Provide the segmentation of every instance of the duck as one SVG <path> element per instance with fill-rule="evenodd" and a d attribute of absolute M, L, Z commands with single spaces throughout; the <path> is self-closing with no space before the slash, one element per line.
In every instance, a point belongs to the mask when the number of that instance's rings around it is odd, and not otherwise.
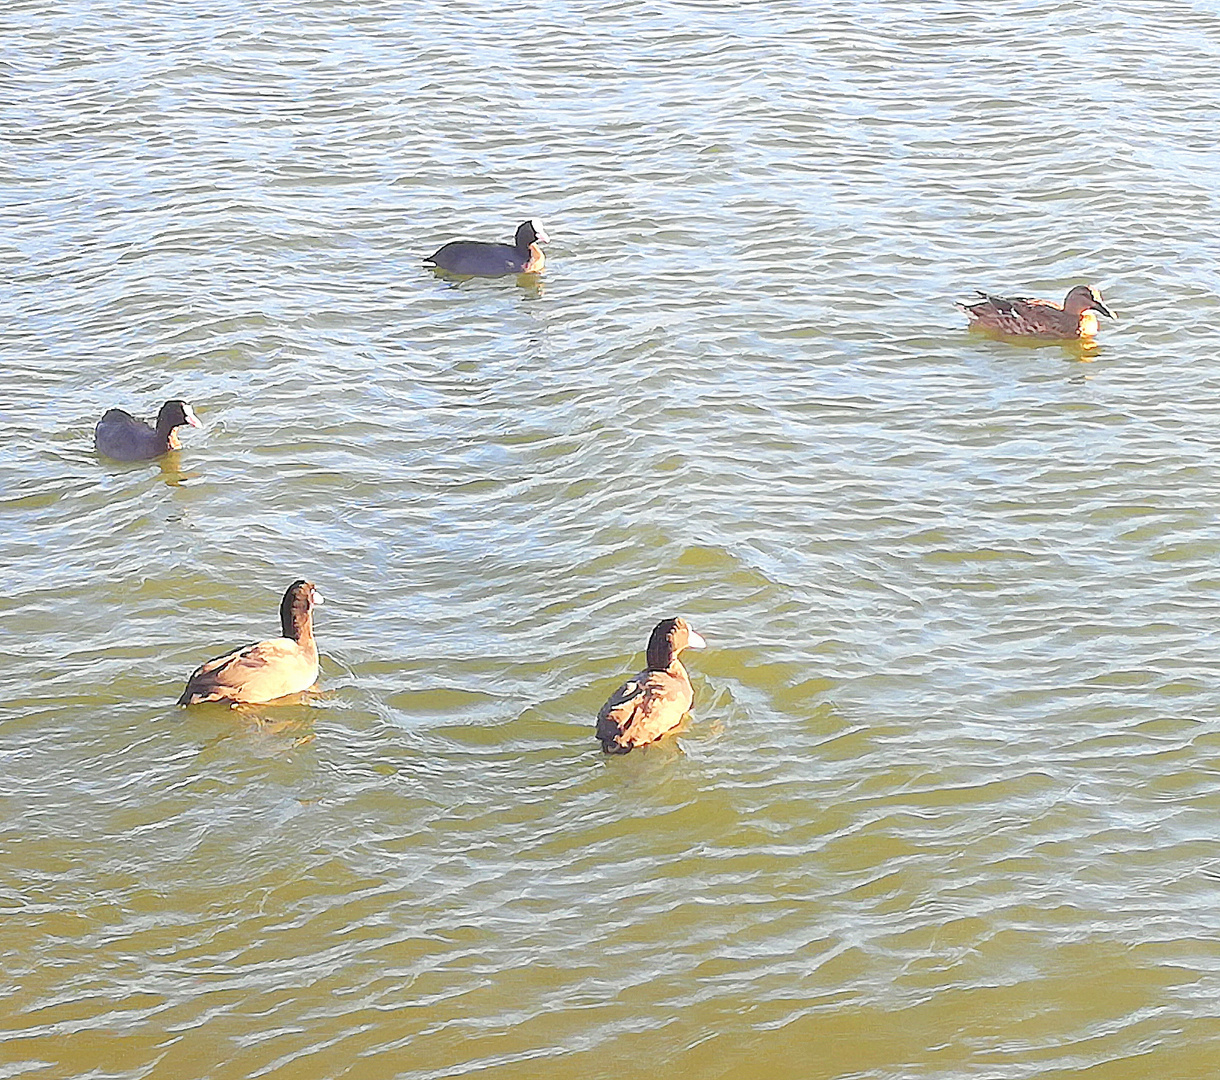
<path fill-rule="evenodd" d="M 528 219 L 517 228 L 513 244 L 507 244 L 476 241 L 454 241 L 444 245 L 424 261 L 435 268 L 459 275 L 478 276 L 500 276 L 510 274 L 533 273 L 541 271 L 546 262 L 540 245 L 550 241 L 538 219 Z"/>
<path fill-rule="evenodd" d="M 1024 297 L 1003 297 L 977 291 L 982 301 L 971 304 L 957 303 L 966 314 L 972 327 L 1007 336 L 1070 340 L 1092 337 L 1099 329 L 1095 311 L 1109 318 L 1116 317 L 1103 301 L 1098 291 L 1087 285 L 1077 285 L 1068 291 L 1062 306 L 1047 300 Z"/>
<path fill-rule="evenodd" d="M 182 446 L 175 429 L 187 425 L 198 427 L 202 426 L 190 405 L 183 399 L 170 399 L 163 404 L 158 414 L 155 428 L 119 408 L 112 408 L 106 411 L 96 425 L 94 434 L 96 449 L 105 456 L 122 461 L 133 461 L 153 459 Z"/>
<path fill-rule="evenodd" d="M 669 618 L 658 623 L 651 633 L 646 652 L 646 668 L 618 688 L 603 705 L 597 716 L 596 733 L 604 752 L 611 754 L 626 754 L 635 748 L 654 742 L 677 727 L 693 706 L 694 694 L 688 675 L 678 655 L 686 648 L 700 649 L 706 647 L 706 641 L 683 618 Z"/>
<path fill-rule="evenodd" d="M 282 636 L 245 645 L 205 662 L 191 674 L 177 704 L 186 706 L 207 702 L 223 701 L 234 707 L 239 704 L 262 704 L 307 690 L 317 681 L 319 657 L 312 626 L 312 609 L 324 601 L 314 583 L 299 578 L 287 588 L 280 605 Z"/>

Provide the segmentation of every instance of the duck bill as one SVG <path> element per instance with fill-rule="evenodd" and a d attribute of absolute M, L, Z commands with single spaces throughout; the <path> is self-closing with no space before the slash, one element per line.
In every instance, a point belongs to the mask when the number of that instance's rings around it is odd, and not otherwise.
<path fill-rule="evenodd" d="M 321 606 L 324 602 L 324 596 L 315 588 L 312 593 L 311 602 L 314 606 Z"/>
<path fill-rule="evenodd" d="M 702 636 L 693 630 L 688 631 L 688 639 L 687 648 L 701 649 L 706 647 L 706 641 Z"/>
<path fill-rule="evenodd" d="M 201 428 L 202 424 L 193 410 L 188 404 L 184 410 L 187 423 L 191 426 Z"/>
<path fill-rule="evenodd" d="M 1112 319 L 1116 319 L 1116 315 L 1104 304 L 1100 301 L 1095 301 L 1092 307 L 1101 314 Z"/>

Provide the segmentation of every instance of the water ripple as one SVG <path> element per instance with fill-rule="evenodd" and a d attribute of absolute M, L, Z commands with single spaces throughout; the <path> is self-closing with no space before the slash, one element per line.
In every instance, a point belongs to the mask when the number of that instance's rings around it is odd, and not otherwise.
<path fill-rule="evenodd" d="M 1211 1076 L 1215 1060 L 1217 843 L 1215 563 L 1215 271 L 1214 13 L 1202 5 L 1120 5 L 1088 16 L 1056 0 L 981 12 L 942 2 L 829 5 L 622 0 L 598 6 L 282 1 L 258 6 L 16 4 L 8 19 L 0 205 L 7 273 L 0 611 L 2 849 L 0 1075 L 224 1076 L 690 1076 L 895 1077 Z M 275 633 L 278 595 L 299 574 L 321 583 L 322 694 L 312 705 L 230 712 L 172 706 L 187 672 L 225 645 Z M 639 660 L 652 623 L 675 611 L 691 617 L 712 646 L 691 659 L 696 718 L 678 738 L 622 759 L 603 759 L 590 730 L 598 705 Z M 1088 279 L 1118 310 L 1093 352 L 972 339 L 951 304 L 976 288 L 1058 296 Z M 536 213 L 553 237 L 542 282 L 443 282 L 419 258 L 459 235 L 504 239 Z M 113 404 L 150 417 L 168 396 L 188 397 L 205 423 L 164 463 L 120 466 L 91 452 L 91 426 Z"/>

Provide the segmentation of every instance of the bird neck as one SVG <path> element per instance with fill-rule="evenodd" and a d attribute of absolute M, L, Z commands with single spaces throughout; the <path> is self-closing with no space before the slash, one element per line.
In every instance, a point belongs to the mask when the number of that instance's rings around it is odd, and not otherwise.
<path fill-rule="evenodd" d="M 545 264 L 545 257 L 540 247 L 535 243 L 531 243 L 528 248 L 529 257 L 524 266 L 522 272 L 527 273 L 532 273 L 540 271 Z"/>
<path fill-rule="evenodd" d="M 308 645 L 313 642 L 312 621 L 311 613 L 288 606 L 281 613 L 282 636 L 295 641 L 303 645 Z"/>
<path fill-rule="evenodd" d="M 679 664 L 678 658 L 674 653 L 668 642 L 660 642 L 656 647 L 649 646 L 646 656 L 647 669 L 660 671 L 670 669 Z"/>

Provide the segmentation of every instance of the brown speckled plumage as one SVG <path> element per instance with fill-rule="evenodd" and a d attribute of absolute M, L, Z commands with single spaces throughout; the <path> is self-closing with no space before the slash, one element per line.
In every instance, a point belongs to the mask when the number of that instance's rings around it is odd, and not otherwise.
<path fill-rule="evenodd" d="M 1114 319 L 1113 313 L 1103 302 L 1099 293 L 1089 286 L 1079 285 L 1068 291 L 1062 306 L 1046 300 L 1023 297 L 1001 297 L 979 291 L 982 301 L 972 304 L 958 303 L 970 320 L 971 327 L 1006 336 L 1051 339 L 1077 339 L 1091 337 L 1097 330 L 1095 311 Z"/>

